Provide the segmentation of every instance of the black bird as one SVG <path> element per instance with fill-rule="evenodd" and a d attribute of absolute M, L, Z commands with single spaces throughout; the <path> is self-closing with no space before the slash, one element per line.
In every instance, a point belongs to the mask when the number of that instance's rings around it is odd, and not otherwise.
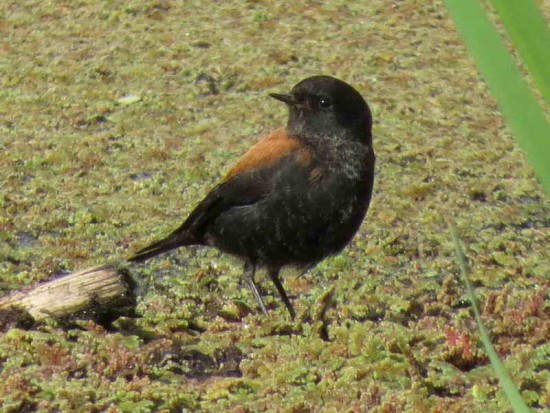
<path fill-rule="evenodd" d="M 266 267 L 269 275 L 291 316 L 296 314 L 279 277 L 280 269 L 285 266 L 294 266 L 305 271 L 330 255 L 337 254 L 350 242 L 365 216 L 370 202 L 374 177 L 375 156 L 372 145 L 372 116 L 368 105 L 360 94 L 347 83 L 329 76 L 314 76 L 301 81 L 287 94 L 271 93 L 272 97 L 285 103 L 289 109 L 289 119 L 286 127 L 277 130 L 257 142 L 195 208 L 181 226 L 165 238 L 137 252 L 129 261 L 143 261 L 167 251 L 187 245 L 206 245 L 239 257 L 244 261 L 244 277 L 265 315 L 267 310 L 255 281 L 255 271 L 260 266 Z"/>

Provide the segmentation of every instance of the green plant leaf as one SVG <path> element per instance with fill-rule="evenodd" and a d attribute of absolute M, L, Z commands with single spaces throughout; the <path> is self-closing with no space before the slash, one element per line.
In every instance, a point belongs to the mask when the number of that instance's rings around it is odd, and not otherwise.
<path fill-rule="evenodd" d="M 511 1 L 507 0 L 491 0 L 511 37 L 515 46 L 547 103 L 550 104 L 550 32 L 547 23 L 535 4 L 532 0 Z"/>
<path fill-rule="evenodd" d="M 492 343 L 488 332 L 481 319 L 479 308 L 475 294 L 469 278 L 468 271 L 467 260 L 456 230 L 452 225 L 451 231 L 459 264 L 462 277 L 464 281 L 469 298 L 471 302 L 474 315 L 480 335 L 481 340 L 493 368 L 502 388 L 511 404 L 515 413 L 528 413 L 530 410 L 521 396 L 518 389 L 513 381 L 508 374 Z"/>
<path fill-rule="evenodd" d="M 546 191 L 550 193 L 550 126 L 533 94 L 524 81 L 520 72 L 492 24 L 489 20 L 483 8 L 477 0 L 446 0 L 445 2 L 455 21 L 456 25 L 474 58 L 490 89 L 500 106 L 506 119 L 518 141 L 536 172 Z M 530 55 L 537 52 L 533 51 Z"/>

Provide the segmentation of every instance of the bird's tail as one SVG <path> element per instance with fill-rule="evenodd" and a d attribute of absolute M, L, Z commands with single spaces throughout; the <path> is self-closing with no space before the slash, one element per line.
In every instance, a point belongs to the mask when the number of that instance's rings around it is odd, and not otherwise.
<path fill-rule="evenodd" d="M 159 241 L 155 242 L 148 246 L 140 250 L 132 256 L 127 259 L 128 261 L 133 262 L 142 262 L 168 251 L 178 248 L 182 246 L 189 245 L 193 244 L 194 242 L 180 232 L 175 232 L 165 238 Z"/>

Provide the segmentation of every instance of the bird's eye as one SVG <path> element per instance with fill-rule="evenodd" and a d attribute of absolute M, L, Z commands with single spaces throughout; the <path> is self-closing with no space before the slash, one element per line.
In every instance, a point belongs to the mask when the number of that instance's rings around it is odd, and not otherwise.
<path fill-rule="evenodd" d="M 319 102 L 319 106 L 322 108 L 327 108 L 331 106 L 332 106 L 332 101 L 331 99 L 327 97 L 322 97 L 324 98 L 320 98 Z"/>

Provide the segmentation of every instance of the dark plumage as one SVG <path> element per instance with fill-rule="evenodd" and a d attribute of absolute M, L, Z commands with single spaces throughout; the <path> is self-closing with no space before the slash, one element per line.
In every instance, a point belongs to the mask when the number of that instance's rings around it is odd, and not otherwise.
<path fill-rule="evenodd" d="M 287 94 L 270 94 L 274 98 L 286 103 L 289 109 L 289 119 L 286 128 L 279 129 L 256 143 L 237 163 L 222 180 L 191 213 L 184 223 L 167 237 L 137 252 L 129 261 L 142 261 L 167 251 L 186 245 L 207 245 L 244 259 L 244 277 L 252 290 L 263 312 L 267 311 L 254 279 L 257 266 L 265 266 L 291 316 L 296 315 L 279 278 L 280 269 L 288 265 L 308 269 L 326 257 L 340 252 L 350 241 L 358 229 L 368 209 L 373 186 L 375 157 L 372 145 L 372 119 L 368 105 L 357 91 L 343 81 L 327 76 L 314 76 L 301 81 Z"/>

